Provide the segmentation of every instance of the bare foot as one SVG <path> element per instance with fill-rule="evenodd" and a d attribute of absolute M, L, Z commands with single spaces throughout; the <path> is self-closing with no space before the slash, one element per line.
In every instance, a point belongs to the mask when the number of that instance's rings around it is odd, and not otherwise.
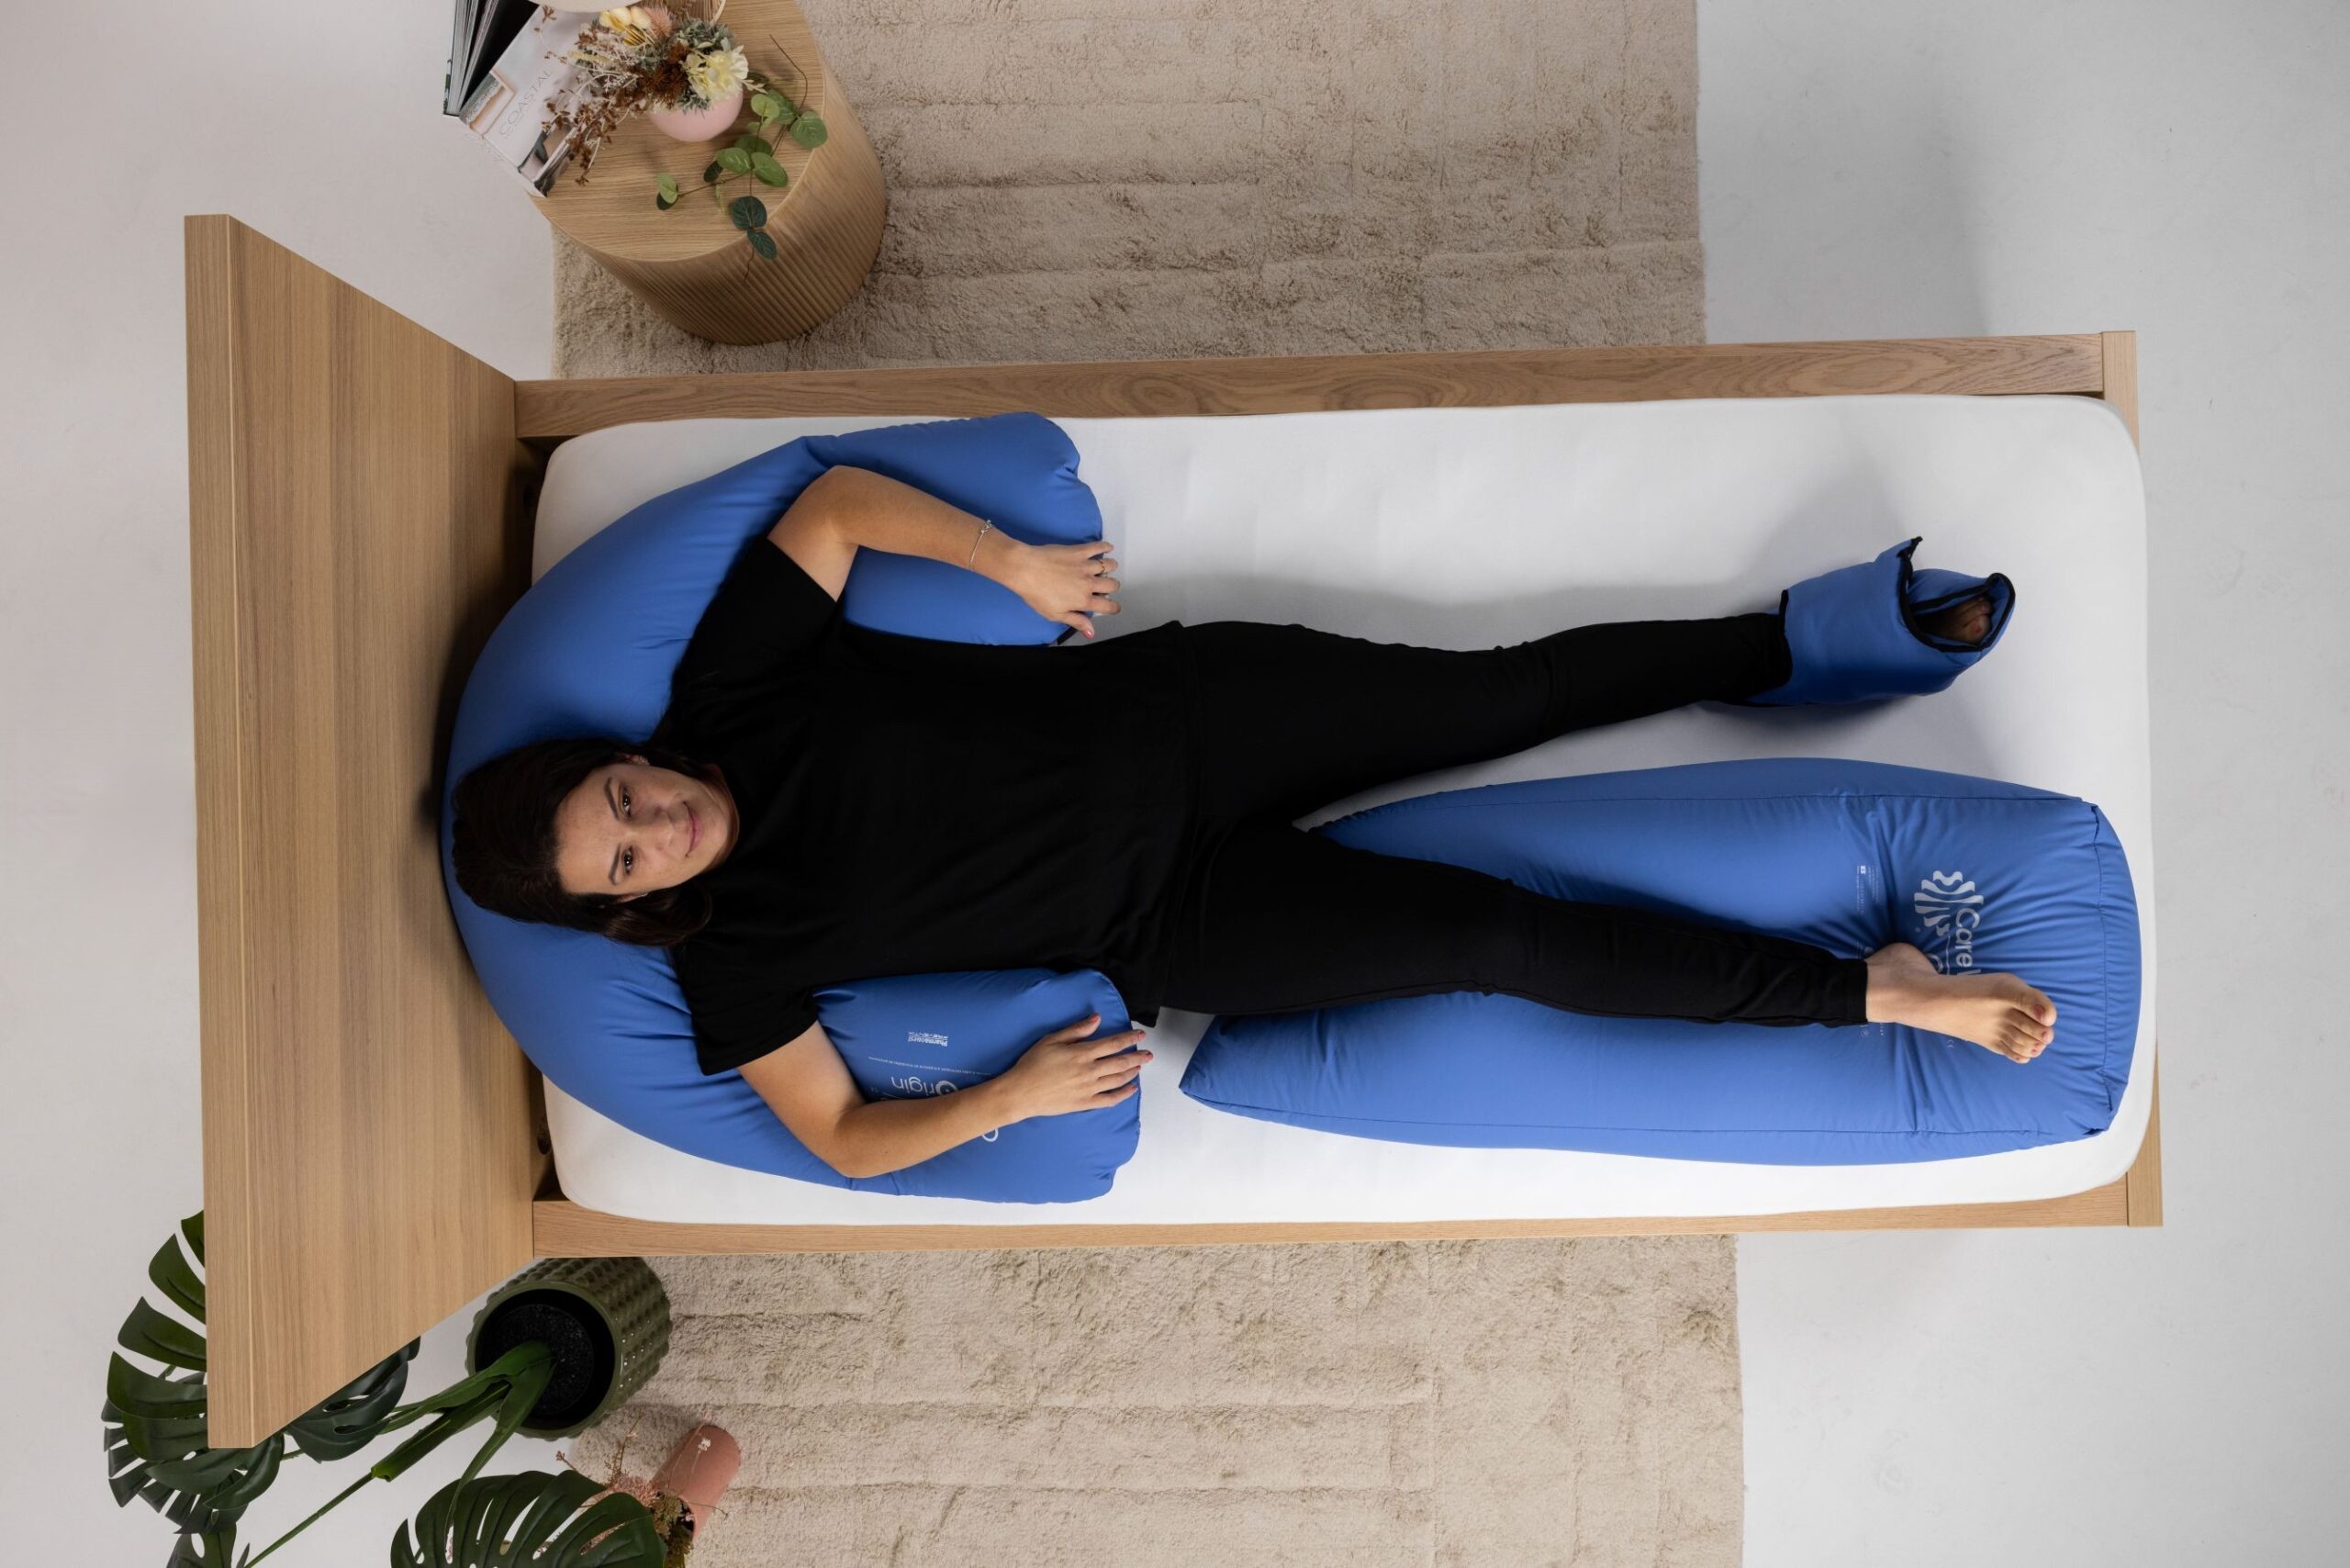
<path fill-rule="evenodd" d="M 1959 604 L 1921 618 L 1921 624 L 1935 635 L 1970 644 L 1978 644 L 1990 630 L 1991 610 L 1987 596 L 1978 595 Z"/>
<path fill-rule="evenodd" d="M 1983 972 L 1944 976 L 1916 946 L 1897 941 L 1870 955 L 1866 1010 L 1867 1021 L 1897 1023 L 1967 1040 L 2022 1064 L 2035 1058 L 2051 1040 L 2057 1010 L 2049 997 L 2011 973 Z"/>

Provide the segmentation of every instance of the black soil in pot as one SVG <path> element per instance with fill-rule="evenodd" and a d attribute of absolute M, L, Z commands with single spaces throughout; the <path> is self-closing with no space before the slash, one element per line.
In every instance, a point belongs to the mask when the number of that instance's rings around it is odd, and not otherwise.
<path fill-rule="evenodd" d="M 602 1397 L 615 1372 L 615 1350 L 610 1334 L 600 1316 L 576 1296 L 559 1291 L 526 1291 L 500 1304 L 481 1329 L 476 1340 L 476 1364 L 486 1367 L 516 1346 L 535 1340 L 546 1344 L 553 1355 L 553 1376 L 527 1421 L 531 1428 L 559 1428 L 584 1419 Z"/>

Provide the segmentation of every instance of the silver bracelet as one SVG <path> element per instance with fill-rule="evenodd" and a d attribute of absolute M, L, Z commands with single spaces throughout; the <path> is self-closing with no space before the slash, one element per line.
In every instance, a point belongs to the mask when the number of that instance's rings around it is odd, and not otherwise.
<path fill-rule="evenodd" d="M 992 528 L 991 520 L 983 520 L 981 527 L 975 538 L 970 556 L 967 561 L 967 569 L 975 562 L 977 550 L 986 532 Z"/>

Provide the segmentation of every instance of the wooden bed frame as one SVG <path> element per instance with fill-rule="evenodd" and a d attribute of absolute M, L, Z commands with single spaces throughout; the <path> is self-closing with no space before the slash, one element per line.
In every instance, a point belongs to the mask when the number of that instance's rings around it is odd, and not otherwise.
<path fill-rule="evenodd" d="M 1023 409 L 1068 417 L 1264 413 L 1304 409 L 1863 393 L 2075 394 L 2108 399 L 2136 431 L 2133 333 L 2048 336 L 1050 364 L 515 382 L 226 215 L 185 219 L 191 541 L 211 1442 L 255 1442 L 537 1257 L 1189 1244 L 2162 1222 L 2158 1117 L 2124 1178 L 2071 1197 L 2034 1202 L 1701 1218 L 1361 1224 L 755 1226 L 639 1223 L 579 1209 L 556 1191 L 535 1073 L 495 1017 L 462 949 L 439 871 L 437 806 L 455 701 L 479 647 L 529 579 L 534 499 L 546 453 L 566 437 L 621 422 L 678 418 L 846 414 L 972 415 Z"/>

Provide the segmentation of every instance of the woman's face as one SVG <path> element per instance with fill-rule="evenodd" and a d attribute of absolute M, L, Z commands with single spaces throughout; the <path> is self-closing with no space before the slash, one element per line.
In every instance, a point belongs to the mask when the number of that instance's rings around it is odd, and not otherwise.
<path fill-rule="evenodd" d="M 718 864 L 733 848 L 740 823 L 732 798 L 697 778 L 648 764 L 640 756 L 595 768 L 561 803 L 555 816 L 558 879 L 567 893 L 612 893 L 624 902 L 681 883 Z"/>

